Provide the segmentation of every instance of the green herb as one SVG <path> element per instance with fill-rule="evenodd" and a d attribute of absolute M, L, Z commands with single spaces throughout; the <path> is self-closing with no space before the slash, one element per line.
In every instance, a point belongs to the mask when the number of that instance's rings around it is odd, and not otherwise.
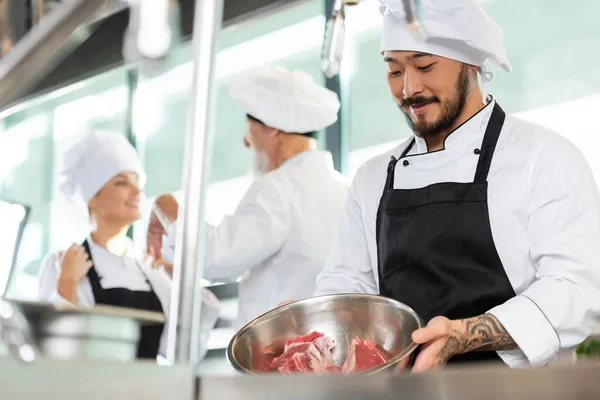
<path fill-rule="evenodd" d="M 600 341 L 596 339 L 594 339 L 586 343 L 583 343 L 578 346 L 575 351 L 576 355 L 588 355 L 586 356 L 595 355 L 600 355 Z"/>

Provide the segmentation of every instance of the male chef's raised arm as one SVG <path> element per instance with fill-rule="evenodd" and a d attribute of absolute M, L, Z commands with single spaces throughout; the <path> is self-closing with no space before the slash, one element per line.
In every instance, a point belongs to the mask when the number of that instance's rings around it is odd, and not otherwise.
<path fill-rule="evenodd" d="M 559 349 L 572 347 L 583 341 L 591 332 L 598 322 L 600 315 L 600 200 L 597 187 L 590 169 L 582 154 L 570 142 L 558 136 L 544 149 L 535 165 L 529 190 L 529 217 L 528 236 L 531 256 L 536 268 L 535 281 L 517 296 L 490 311 L 501 323 L 521 350 L 498 353 L 508 365 L 515 367 L 531 364 L 544 364 L 551 360 Z"/>
<path fill-rule="evenodd" d="M 206 235 L 206 242 L 204 262 L 204 278 L 211 280 L 225 280 L 236 279 L 253 267 L 271 256 L 280 249 L 288 236 L 290 228 L 289 206 L 282 183 L 274 174 L 269 174 L 258 179 L 251 185 L 239 204 L 233 215 L 224 217 L 221 223 L 217 227 L 209 226 Z"/>
<path fill-rule="evenodd" d="M 316 295 L 343 293 L 357 293 L 378 294 L 379 292 L 373 271 L 372 262 L 367 242 L 367 237 L 365 233 L 365 226 L 359 190 L 363 179 L 365 166 L 362 166 L 358 171 L 349 190 L 348 201 L 341 222 L 339 232 L 332 245 L 325 267 L 317 279 Z"/>

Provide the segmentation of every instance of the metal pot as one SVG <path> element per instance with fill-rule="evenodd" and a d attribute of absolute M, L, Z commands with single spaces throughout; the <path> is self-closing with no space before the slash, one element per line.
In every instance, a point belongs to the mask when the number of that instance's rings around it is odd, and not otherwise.
<path fill-rule="evenodd" d="M 147 324 L 164 323 L 164 316 L 160 313 L 143 311 L 125 308 L 102 306 L 97 306 L 91 309 L 71 306 L 61 306 L 45 303 L 24 302 L 11 300 L 11 304 L 24 315 L 28 322 L 35 345 L 44 357 L 63 360 L 78 359 L 110 360 L 115 361 L 135 361 L 141 326 Z"/>

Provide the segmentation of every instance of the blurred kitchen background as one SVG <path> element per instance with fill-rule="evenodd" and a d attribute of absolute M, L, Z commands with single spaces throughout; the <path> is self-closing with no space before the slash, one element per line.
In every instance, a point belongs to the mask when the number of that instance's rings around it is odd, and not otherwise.
<path fill-rule="evenodd" d="M 146 192 L 149 200 L 169 191 L 181 200 L 183 148 L 192 69 L 191 38 L 194 0 L 179 0 L 179 31 L 175 31 L 176 43 L 165 60 L 141 63 L 123 57 L 123 35 L 129 21 L 129 12 L 121 0 L 108 1 L 102 13 L 72 35 L 63 61 L 22 99 L 0 114 L 0 209 L 3 224 L 0 233 L 0 284 L 9 279 L 7 297 L 36 301 L 39 269 L 43 255 L 82 241 L 87 233 L 78 213 L 58 192 L 59 162 L 64 153 L 81 134 L 86 123 L 106 128 L 126 136 L 139 150 L 149 177 Z M 231 76 L 262 64 L 275 63 L 309 73 L 314 79 L 340 91 L 342 99 L 342 121 L 319 136 L 319 145 L 333 153 L 337 168 L 350 177 L 363 161 L 392 147 L 410 133 L 385 84 L 384 66 L 379 53 L 380 17 L 376 0 L 367 0 L 348 10 L 346 51 L 340 78 L 326 81 L 320 69 L 320 54 L 326 16 L 332 7 L 330 0 L 225 0 L 224 26 L 217 40 L 214 138 L 206 212 L 207 221 L 216 223 L 234 208 L 250 182 L 251 153 L 241 145 L 246 122 L 243 110 L 227 95 Z M 563 0 L 480 0 L 486 10 L 503 26 L 514 71 L 511 75 L 498 71 L 488 89 L 506 110 L 561 132 L 582 149 L 600 181 L 600 159 L 594 156 L 600 143 L 600 127 L 595 118 L 600 108 L 600 31 L 599 27 L 600 0 L 579 0 L 566 7 Z M 233 332 L 230 327 L 237 311 L 236 284 L 214 284 L 211 289 L 223 303 L 222 316 L 210 339 L 208 356 L 201 365 L 202 373 L 221 374 L 231 370 L 224 359 L 224 350 Z M 0 0 L 0 18 L 11 21 L 0 47 L 4 53 L 57 1 Z M 136 224 L 132 237 L 145 248 L 150 201 L 146 202 L 145 218 Z M 12 249 L 21 238 L 16 258 Z"/>

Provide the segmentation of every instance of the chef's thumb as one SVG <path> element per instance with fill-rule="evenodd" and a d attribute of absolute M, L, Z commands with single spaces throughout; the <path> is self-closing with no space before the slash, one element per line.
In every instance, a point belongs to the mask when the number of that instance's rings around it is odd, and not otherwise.
<path fill-rule="evenodd" d="M 426 327 L 417 330 L 412 333 L 412 338 L 415 343 L 420 344 L 424 344 L 440 338 L 448 334 L 448 330 L 445 323 L 446 319 L 439 319 L 435 318 L 430 321 Z"/>

